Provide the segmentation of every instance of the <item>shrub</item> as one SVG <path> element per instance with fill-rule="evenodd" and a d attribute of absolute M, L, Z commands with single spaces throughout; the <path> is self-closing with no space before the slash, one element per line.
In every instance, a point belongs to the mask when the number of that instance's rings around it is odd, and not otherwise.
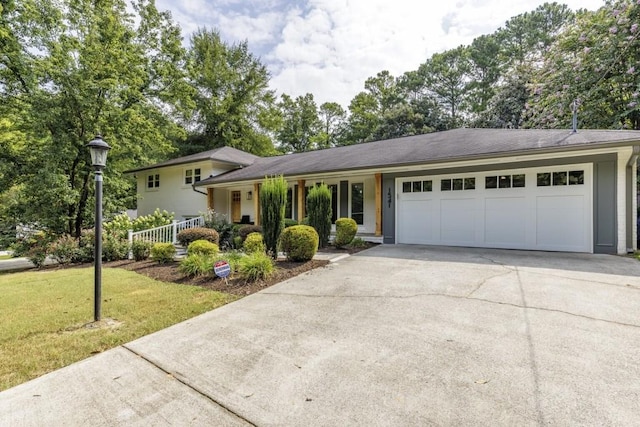
<path fill-rule="evenodd" d="M 297 221 L 293 219 L 285 218 L 284 223 L 284 227 L 287 228 L 293 226 L 298 225 L 298 221 Z"/>
<path fill-rule="evenodd" d="M 129 248 L 127 240 L 121 238 L 117 235 L 111 234 L 103 234 L 103 239 L 102 258 L 106 261 L 113 261 L 125 259 L 128 257 Z"/>
<path fill-rule="evenodd" d="M 176 251 L 175 247 L 170 243 L 155 243 L 151 249 L 151 255 L 154 260 L 160 264 L 164 264 L 173 261 Z"/>
<path fill-rule="evenodd" d="M 94 250 L 95 242 L 94 237 L 95 235 L 93 230 L 84 230 L 81 234 L 80 238 L 78 242 L 78 250 L 76 254 L 76 258 L 72 261 L 83 263 L 92 262 L 94 258 Z"/>
<path fill-rule="evenodd" d="M 29 235 L 17 241 L 13 247 L 14 252 L 14 256 L 26 256 L 29 260 L 35 266 L 39 268 L 43 266 L 49 249 L 50 241 L 49 237 L 44 232 L 40 231 Z"/>
<path fill-rule="evenodd" d="M 243 240 L 241 236 L 235 236 L 233 240 L 233 245 L 234 249 L 241 249 L 243 246 Z"/>
<path fill-rule="evenodd" d="M 260 233 L 262 233 L 262 227 L 257 225 L 246 225 L 244 226 L 243 226 L 238 229 L 238 233 L 239 237 L 241 237 L 243 243 L 245 241 L 248 235 L 255 232 Z"/>
<path fill-rule="evenodd" d="M 201 255 L 211 257 L 217 254 L 220 250 L 218 246 L 214 243 L 210 242 L 206 240 L 196 240 L 189 244 L 187 248 L 187 255 Z"/>
<path fill-rule="evenodd" d="M 363 248 L 367 246 L 367 242 L 361 238 L 357 237 L 356 236 L 349 244 L 349 246 L 355 248 Z"/>
<path fill-rule="evenodd" d="M 277 177 L 265 178 L 263 182 L 259 197 L 261 209 L 261 218 L 264 242 L 267 250 L 274 258 L 277 257 L 277 247 L 279 238 L 281 233 L 284 228 L 284 217 L 287 200 L 287 195 L 288 185 L 282 175 Z"/>
<path fill-rule="evenodd" d="M 356 221 L 351 218 L 338 218 L 335 223 L 336 225 L 336 235 L 334 241 L 335 247 L 342 247 L 350 243 L 354 238 L 357 232 L 357 225 Z"/>
<path fill-rule="evenodd" d="M 309 192 L 307 198 L 308 217 L 309 225 L 317 230 L 319 237 L 319 247 L 326 247 L 328 243 L 331 230 L 331 218 L 332 214 L 331 203 L 331 192 L 325 183 L 312 187 Z"/>
<path fill-rule="evenodd" d="M 286 253 L 287 259 L 298 262 L 311 260 L 317 251 L 319 238 L 317 232 L 313 227 L 305 225 L 291 226 L 283 230 L 280 241 L 281 249 Z"/>
<path fill-rule="evenodd" d="M 209 273 L 213 271 L 214 261 L 212 257 L 206 255 L 200 254 L 190 254 L 181 261 L 178 268 L 181 273 L 187 276 L 192 277 L 204 275 Z"/>
<path fill-rule="evenodd" d="M 133 220 L 126 214 L 117 215 L 110 221 L 104 224 L 104 231 L 109 234 L 114 234 L 123 239 L 127 238 L 128 230 L 139 231 L 161 226 L 171 224 L 174 217 L 174 215 L 170 213 L 156 209 L 153 214 L 139 217 Z"/>
<path fill-rule="evenodd" d="M 190 243 L 191 243 L 197 240 L 204 240 L 208 241 L 212 243 L 218 244 L 219 240 L 219 236 L 218 232 L 212 229 L 203 227 L 195 227 L 180 231 L 177 235 L 177 239 L 179 243 L 183 246 L 188 247 Z"/>
<path fill-rule="evenodd" d="M 63 235 L 54 242 L 51 245 L 49 249 L 51 256 L 58 264 L 65 266 L 74 261 L 77 257 L 79 249 L 79 245 L 78 240 L 68 235 Z"/>
<path fill-rule="evenodd" d="M 223 248 L 230 248 L 233 246 L 233 242 L 235 229 L 234 225 L 228 221 L 227 215 L 219 213 L 213 210 L 209 210 L 203 214 L 205 227 L 213 229 L 217 231 L 219 236 L 219 246 Z"/>
<path fill-rule="evenodd" d="M 268 278 L 275 272 L 274 260 L 263 252 L 255 252 L 239 260 L 238 271 L 243 278 L 249 281 L 254 281 Z"/>
<path fill-rule="evenodd" d="M 143 240 L 137 239 L 132 242 L 131 252 L 135 261 L 143 261 L 148 259 L 150 255 L 151 250 L 153 243 Z"/>
<path fill-rule="evenodd" d="M 263 240 L 263 236 L 259 233 L 250 233 L 247 237 L 243 245 L 244 251 L 249 254 L 259 252 L 266 253 L 266 247 Z"/>

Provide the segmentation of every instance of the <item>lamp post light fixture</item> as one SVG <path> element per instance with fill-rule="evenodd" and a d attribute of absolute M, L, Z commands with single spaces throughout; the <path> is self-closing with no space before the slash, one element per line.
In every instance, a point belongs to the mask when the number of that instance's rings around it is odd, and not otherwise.
<path fill-rule="evenodd" d="M 107 155 L 111 148 L 102 138 L 99 134 L 87 144 L 91 155 L 92 166 L 94 167 L 95 183 L 95 227 L 94 260 L 94 321 L 100 321 L 101 317 L 101 289 L 102 267 L 102 184 L 103 180 L 102 171 L 106 165 Z"/>

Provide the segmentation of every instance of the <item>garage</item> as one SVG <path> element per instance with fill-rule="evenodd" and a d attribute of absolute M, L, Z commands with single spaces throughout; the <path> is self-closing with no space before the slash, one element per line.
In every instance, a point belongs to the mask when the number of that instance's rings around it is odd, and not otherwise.
<path fill-rule="evenodd" d="M 401 243 L 539 250 L 582 252 L 592 252 L 593 206 L 593 163 L 586 163 L 524 169 L 499 170 L 471 173 L 458 173 L 447 175 L 418 175 L 396 179 L 397 208 L 396 215 L 397 242 Z"/>

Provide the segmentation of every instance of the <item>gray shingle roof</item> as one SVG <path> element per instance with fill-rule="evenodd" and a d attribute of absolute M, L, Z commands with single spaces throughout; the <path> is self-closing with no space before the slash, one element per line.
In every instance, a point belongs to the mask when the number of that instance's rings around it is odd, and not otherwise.
<path fill-rule="evenodd" d="M 173 159 L 147 166 L 126 171 L 125 173 L 131 173 L 163 167 L 185 164 L 208 160 L 226 163 L 233 165 L 246 166 L 251 164 L 261 157 L 230 147 L 222 147 L 214 149 L 190 155 Z"/>
<path fill-rule="evenodd" d="M 364 169 L 376 169 L 387 167 L 488 157 L 511 155 L 523 152 L 529 153 L 562 150 L 578 150 L 603 145 L 627 144 L 640 145 L 640 131 L 612 130 L 580 130 L 575 133 L 570 130 L 508 129 L 478 129 L 465 128 L 440 132 L 313 151 L 257 159 L 249 166 L 200 181 L 197 186 L 210 184 L 261 179 L 266 176 L 281 175 L 287 176 Z"/>

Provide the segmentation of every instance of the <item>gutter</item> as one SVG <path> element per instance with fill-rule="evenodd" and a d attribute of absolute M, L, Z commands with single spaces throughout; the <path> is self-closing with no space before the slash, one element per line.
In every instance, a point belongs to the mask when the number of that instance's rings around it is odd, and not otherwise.
<path fill-rule="evenodd" d="M 193 184 L 191 184 L 192 189 L 194 192 L 208 196 L 208 193 L 206 193 L 196 189 L 195 187 L 195 183 Z"/>
<path fill-rule="evenodd" d="M 634 145 L 632 154 L 628 162 L 627 163 L 627 168 L 631 168 L 637 161 L 637 160 L 640 155 L 640 146 L 636 145 Z"/>

